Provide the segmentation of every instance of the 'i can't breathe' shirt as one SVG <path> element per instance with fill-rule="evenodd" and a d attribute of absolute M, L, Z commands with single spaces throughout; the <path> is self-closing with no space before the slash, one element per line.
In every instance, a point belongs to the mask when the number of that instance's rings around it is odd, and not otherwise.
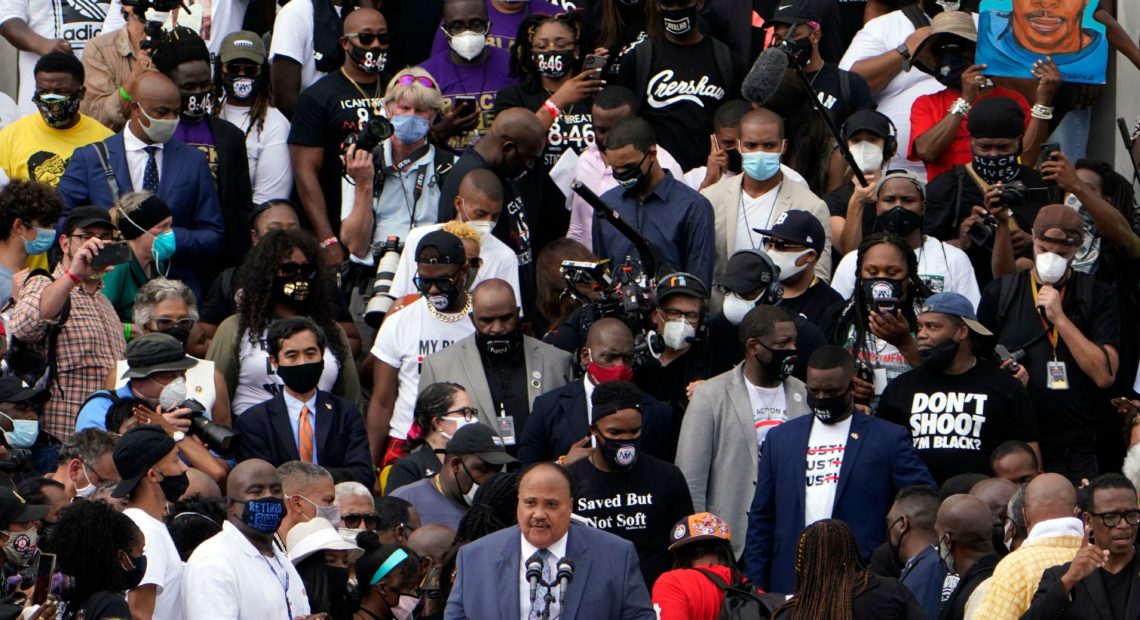
<path fill-rule="evenodd" d="M 850 425 L 853 417 L 849 416 L 844 420 L 835 424 L 824 424 L 817 419 L 813 419 L 806 457 L 805 480 L 805 527 L 817 521 L 831 518 Z"/>

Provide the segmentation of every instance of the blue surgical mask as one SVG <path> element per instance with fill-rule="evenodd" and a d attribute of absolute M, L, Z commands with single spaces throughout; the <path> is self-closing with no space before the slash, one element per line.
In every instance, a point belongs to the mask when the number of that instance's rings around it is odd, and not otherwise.
<path fill-rule="evenodd" d="M 393 127 L 395 136 L 403 143 L 412 143 L 420 141 L 427 135 L 429 128 L 429 121 L 425 118 L 412 114 L 396 115 L 391 120 Z"/>
<path fill-rule="evenodd" d="M 38 437 L 39 431 L 39 422 L 36 420 L 16 420 L 5 414 L 0 413 L 0 415 L 8 419 L 13 424 L 13 431 L 6 431 L 3 433 L 5 441 L 10 447 L 15 448 L 27 449 L 32 447 Z"/>
<path fill-rule="evenodd" d="M 152 251 L 156 261 L 164 262 L 170 260 L 175 252 L 176 248 L 176 242 L 173 230 L 169 230 L 155 237 L 152 243 Z"/>
<path fill-rule="evenodd" d="M 750 177 L 758 181 L 765 181 L 771 179 L 780 169 L 780 163 L 781 153 L 775 153 L 759 151 L 742 153 L 742 164 L 744 172 Z"/>
<path fill-rule="evenodd" d="M 55 238 L 55 233 L 54 229 L 46 229 L 36 228 L 36 236 L 34 240 L 24 242 L 25 251 L 29 255 L 38 255 L 47 252 L 51 247 Z"/>

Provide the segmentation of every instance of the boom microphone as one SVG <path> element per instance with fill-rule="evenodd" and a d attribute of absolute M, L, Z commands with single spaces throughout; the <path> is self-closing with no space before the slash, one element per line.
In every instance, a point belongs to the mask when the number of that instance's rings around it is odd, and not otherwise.
<path fill-rule="evenodd" d="M 532 605 L 536 599 L 537 587 L 542 575 L 544 563 L 538 551 L 536 552 L 527 560 L 526 567 L 526 575 L 529 585 L 529 595 Z"/>
<path fill-rule="evenodd" d="M 566 591 L 573 576 L 574 568 L 574 564 L 572 559 L 563 557 L 557 564 L 557 578 L 559 582 L 559 604 L 563 606 L 565 598 Z"/>
<path fill-rule="evenodd" d="M 767 101 L 778 89 L 789 66 L 789 57 L 787 53 L 773 46 L 764 50 L 757 58 L 752 67 L 742 82 L 741 91 L 745 98 L 756 105 L 763 106 Z"/>

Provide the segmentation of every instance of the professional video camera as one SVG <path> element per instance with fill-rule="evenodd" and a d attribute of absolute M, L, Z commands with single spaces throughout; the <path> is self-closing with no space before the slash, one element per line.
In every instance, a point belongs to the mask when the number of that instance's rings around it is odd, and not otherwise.
<path fill-rule="evenodd" d="M 655 308 L 653 288 L 642 273 L 627 259 L 627 263 L 617 267 L 616 278 L 611 275 L 608 259 L 595 262 L 565 260 L 560 264 L 560 271 L 567 285 L 562 294 L 562 299 L 571 298 L 581 304 L 579 329 L 582 334 L 588 331 L 592 324 L 602 318 L 616 318 L 624 322 L 634 335 L 634 367 L 641 366 L 651 357 L 658 357 L 661 351 L 656 342 L 655 326 L 652 319 L 652 313 Z"/>
<path fill-rule="evenodd" d="M 191 413 L 189 417 L 190 425 L 189 434 L 198 438 L 211 449 L 224 457 L 231 457 L 236 456 L 241 440 L 241 434 L 218 424 L 212 423 L 210 419 L 205 416 L 205 406 L 195 399 L 187 399 L 177 406 L 190 409 Z"/>
<path fill-rule="evenodd" d="M 189 13 L 189 8 L 180 0 L 122 0 L 122 5 L 132 7 L 136 15 L 145 20 L 145 36 L 140 42 L 140 47 L 145 50 L 151 50 L 168 41 L 171 33 L 162 27 L 166 21 L 168 13 L 178 8 L 182 8 Z"/>

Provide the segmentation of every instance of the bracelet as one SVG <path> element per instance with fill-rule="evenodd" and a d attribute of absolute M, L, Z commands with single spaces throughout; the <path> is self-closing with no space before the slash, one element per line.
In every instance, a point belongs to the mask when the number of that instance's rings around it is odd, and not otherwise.
<path fill-rule="evenodd" d="M 126 342 L 130 342 L 132 335 L 131 336 L 132 328 L 132 323 L 124 323 L 124 338 Z"/>
<path fill-rule="evenodd" d="M 1031 116 L 1036 119 L 1043 120 L 1051 120 L 1053 117 L 1054 108 L 1050 106 L 1046 106 L 1039 104 L 1034 104 L 1031 109 Z"/>
<path fill-rule="evenodd" d="M 561 116 L 561 110 L 549 99 L 542 104 L 542 108 L 556 120 Z"/>
<path fill-rule="evenodd" d="M 128 102 L 132 101 L 132 98 L 121 85 L 118 90 L 120 97 L 124 100 Z"/>
<path fill-rule="evenodd" d="M 320 242 L 319 245 L 320 249 L 326 249 L 338 243 L 339 242 L 338 238 L 334 235 Z"/>
<path fill-rule="evenodd" d="M 77 285 L 82 285 L 82 279 L 77 276 L 68 269 L 66 267 L 63 271 L 63 274 L 73 281 Z"/>
<path fill-rule="evenodd" d="M 962 98 L 958 98 L 950 107 L 948 110 L 949 114 L 964 116 L 970 111 L 971 105 Z"/>

